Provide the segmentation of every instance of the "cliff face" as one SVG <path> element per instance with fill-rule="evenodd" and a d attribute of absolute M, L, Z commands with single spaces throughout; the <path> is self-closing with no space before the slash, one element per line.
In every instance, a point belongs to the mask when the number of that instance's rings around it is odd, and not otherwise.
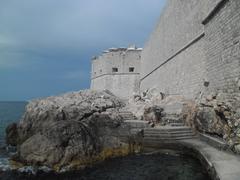
<path fill-rule="evenodd" d="M 101 160 L 109 157 L 127 154 L 128 152 L 128 146 L 120 141 L 120 131 L 122 123 L 122 119 L 118 114 L 118 109 L 122 107 L 124 103 L 107 91 L 100 92 L 87 90 L 83 91 L 65 94 L 61 96 L 51 97 L 45 99 L 35 100 L 29 103 L 26 108 L 26 111 L 21 121 L 16 125 L 10 125 L 7 130 L 7 143 L 18 146 L 18 153 L 15 159 L 26 164 L 34 165 L 45 165 L 59 171 L 62 167 L 75 168 L 79 168 L 95 161 Z"/>

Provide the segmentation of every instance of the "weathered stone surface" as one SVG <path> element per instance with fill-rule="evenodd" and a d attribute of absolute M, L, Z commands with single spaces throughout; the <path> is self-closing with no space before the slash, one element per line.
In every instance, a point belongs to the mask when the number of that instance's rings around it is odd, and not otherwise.
<path fill-rule="evenodd" d="M 163 116 L 164 116 L 163 113 L 164 109 L 162 107 L 158 106 L 155 105 L 155 106 L 148 107 L 144 109 L 144 116 L 143 116 L 145 121 L 147 121 L 151 123 L 156 124 L 160 123 Z"/>
<path fill-rule="evenodd" d="M 22 119 L 18 125 L 14 124 L 9 126 L 7 130 L 7 141 L 9 144 L 18 146 L 18 153 L 16 159 L 24 163 L 32 165 L 43 165 L 60 170 L 64 167 L 73 168 L 77 167 L 79 168 L 92 162 L 103 159 L 110 156 L 121 155 L 127 153 L 127 144 L 122 143 L 119 138 L 121 133 L 122 118 L 118 113 L 118 109 L 124 106 L 124 103 L 116 97 L 106 91 L 101 92 L 88 90 L 65 94 L 61 96 L 51 97 L 45 99 L 35 100 L 29 103 L 26 108 L 26 111 Z M 18 141 L 12 141 L 15 137 Z"/>
<path fill-rule="evenodd" d="M 139 119 L 146 121 L 148 121 L 151 126 L 159 125 L 163 126 L 165 125 L 169 125 L 170 121 L 176 121 L 180 122 L 180 116 L 182 112 L 183 106 L 186 100 L 181 96 L 177 95 L 166 95 L 160 91 L 156 88 L 151 88 L 141 93 L 141 95 L 136 95 L 129 99 L 129 101 L 126 106 L 125 108 L 129 110 Z"/>
<path fill-rule="evenodd" d="M 91 89 L 96 90 L 101 90 L 108 89 L 118 97 L 126 99 L 134 94 L 139 92 L 140 71 L 141 49 L 135 47 L 128 48 L 122 48 L 110 49 L 106 51 L 100 56 L 95 58 L 92 62 L 92 66 Z"/>
<path fill-rule="evenodd" d="M 9 125 L 6 129 L 6 143 L 9 144 L 16 146 L 17 145 L 18 135 L 17 128 L 17 124 L 15 123 L 13 123 Z"/>
<path fill-rule="evenodd" d="M 227 93 L 207 92 L 207 91 L 199 97 L 195 103 L 192 101 L 187 103 L 184 107 L 183 115 L 183 119 L 187 121 L 187 124 L 199 131 L 202 132 L 219 137 L 226 141 L 232 150 L 239 153 L 240 134 L 239 111 L 239 102 L 237 99 L 233 100 Z"/>

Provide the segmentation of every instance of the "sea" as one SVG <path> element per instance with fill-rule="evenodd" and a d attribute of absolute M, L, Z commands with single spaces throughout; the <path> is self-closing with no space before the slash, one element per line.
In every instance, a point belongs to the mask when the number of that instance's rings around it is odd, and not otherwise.
<path fill-rule="evenodd" d="M 5 144 L 5 130 L 8 125 L 14 122 L 18 122 L 21 118 L 25 110 L 25 108 L 27 104 L 27 102 L 19 101 L 21 102 L 6 102 L 0 101 L 0 146 Z"/>

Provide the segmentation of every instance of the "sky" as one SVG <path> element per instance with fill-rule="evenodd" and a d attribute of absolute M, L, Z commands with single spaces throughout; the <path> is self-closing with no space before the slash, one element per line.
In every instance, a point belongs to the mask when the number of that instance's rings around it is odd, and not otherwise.
<path fill-rule="evenodd" d="M 103 50 L 113 47 L 126 47 L 135 43 L 139 47 L 143 47 L 157 23 L 162 9 L 167 0 L 0 0 L 0 101 L 14 101 L 29 100 L 37 98 L 61 94 L 70 91 L 76 91 L 90 88 L 91 57 L 101 54 Z"/>

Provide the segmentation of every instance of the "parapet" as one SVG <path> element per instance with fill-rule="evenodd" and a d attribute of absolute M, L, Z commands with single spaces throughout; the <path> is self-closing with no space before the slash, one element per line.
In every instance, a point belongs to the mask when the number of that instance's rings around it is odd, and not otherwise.
<path fill-rule="evenodd" d="M 128 48 L 124 47 L 115 48 L 113 47 L 103 51 L 101 55 L 100 56 L 96 56 L 92 57 L 92 60 L 97 60 L 102 56 L 107 55 L 111 53 L 116 53 L 121 52 L 125 53 L 130 52 L 140 52 L 144 49 L 142 48 L 138 48 L 134 45 L 130 46 Z"/>

